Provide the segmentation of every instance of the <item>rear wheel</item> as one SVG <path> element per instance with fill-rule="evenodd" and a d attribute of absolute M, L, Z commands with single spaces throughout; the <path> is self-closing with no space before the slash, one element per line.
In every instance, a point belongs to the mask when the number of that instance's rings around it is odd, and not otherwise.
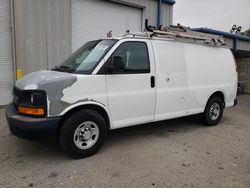
<path fill-rule="evenodd" d="M 203 123 L 210 126 L 217 125 L 220 121 L 223 115 L 223 104 L 222 100 L 218 97 L 214 96 L 215 97 L 211 97 L 207 103 L 204 113 L 203 112 L 200 116 Z"/>
<path fill-rule="evenodd" d="M 98 112 L 91 110 L 82 110 L 73 114 L 66 119 L 63 124 L 60 133 L 60 142 L 62 149 L 72 157 L 75 158 L 82 158 L 90 156 L 94 154 L 101 146 L 104 141 L 107 131 L 106 124 L 104 119 Z"/>

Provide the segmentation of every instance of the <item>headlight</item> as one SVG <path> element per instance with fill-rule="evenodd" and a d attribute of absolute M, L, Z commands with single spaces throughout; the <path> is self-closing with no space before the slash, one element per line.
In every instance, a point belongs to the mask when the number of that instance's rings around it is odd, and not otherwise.
<path fill-rule="evenodd" d="M 18 90 L 15 88 L 13 93 L 14 95 L 14 101 L 13 101 L 19 113 L 27 115 L 36 116 L 45 116 L 46 114 L 46 109 L 47 103 L 46 94 L 44 91 L 36 90 L 30 91 L 32 90 L 27 91 L 23 90 Z"/>
<path fill-rule="evenodd" d="M 44 93 L 34 92 L 33 91 L 30 95 L 30 100 L 32 105 L 37 106 L 41 106 L 45 104 L 46 97 Z"/>
<path fill-rule="evenodd" d="M 35 94 L 31 93 L 31 98 L 30 96 L 31 100 L 31 103 L 34 104 L 34 95 Z"/>

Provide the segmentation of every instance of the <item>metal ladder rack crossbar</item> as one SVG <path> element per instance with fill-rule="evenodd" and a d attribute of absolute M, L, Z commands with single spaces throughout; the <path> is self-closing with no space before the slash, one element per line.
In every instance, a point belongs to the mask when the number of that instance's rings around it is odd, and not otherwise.
<path fill-rule="evenodd" d="M 190 39 L 195 41 L 195 42 L 207 44 L 218 46 L 222 46 L 225 45 L 224 37 L 210 34 L 206 34 L 198 32 L 193 32 L 188 30 L 186 31 L 182 31 L 170 30 L 166 31 L 154 30 L 152 34 L 153 37 L 166 38 L 178 39 L 176 38 L 185 39 Z"/>
<path fill-rule="evenodd" d="M 124 36 L 130 36 L 132 35 L 134 37 L 153 38 L 164 38 L 176 40 L 183 40 L 190 41 L 190 40 L 195 43 L 202 44 L 217 46 L 223 46 L 226 44 L 224 38 L 221 36 L 211 34 L 207 34 L 198 32 L 194 32 L 189 30 L 184 30 L 168 28 L 167 27 L 166 31 L 156 30 L 151 31 L 153 32 L 138 32 L 132 33 L 128 31 L 126 33 Z"/>

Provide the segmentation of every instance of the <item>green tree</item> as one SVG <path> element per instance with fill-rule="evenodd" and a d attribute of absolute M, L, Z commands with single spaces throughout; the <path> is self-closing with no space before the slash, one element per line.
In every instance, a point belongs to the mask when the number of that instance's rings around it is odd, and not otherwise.
<path fill-rule="evenodd" d="M 250 29 L 246 30 L 245 33 L 244 31 L 245 35 L 250 36 Z"/>

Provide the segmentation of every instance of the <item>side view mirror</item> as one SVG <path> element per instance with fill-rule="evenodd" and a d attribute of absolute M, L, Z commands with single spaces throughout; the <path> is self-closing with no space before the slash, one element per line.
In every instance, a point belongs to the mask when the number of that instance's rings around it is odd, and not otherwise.
<path fill-rule="evenodd" d="M 113 60 L 108 67 L 108 71 L 111 73 L 117 72 L 121 72 L 124 68 L 124 65 L 123 60 L 121 56 L 115 56 L 112 58 Z"/>

